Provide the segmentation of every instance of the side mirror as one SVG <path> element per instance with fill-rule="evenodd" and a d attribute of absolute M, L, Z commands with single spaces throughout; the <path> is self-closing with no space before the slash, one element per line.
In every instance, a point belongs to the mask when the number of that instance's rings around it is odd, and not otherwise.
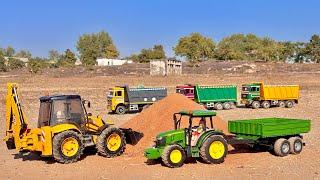
<path fill-rule="evenodd" d="M 91 108 L 91 102 L 89 100 L 87 104 L 88 108 Z"/>

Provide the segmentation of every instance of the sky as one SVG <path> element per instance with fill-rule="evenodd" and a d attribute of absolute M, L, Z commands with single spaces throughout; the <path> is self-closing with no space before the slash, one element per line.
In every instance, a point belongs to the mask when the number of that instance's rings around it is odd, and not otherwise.
<path fill-rule="evenodd" d="M 46 57 L 50 49 L 55 49 L 61 52 L 68 48 L 76 52 L 76 43 L 80 35 L 87 33 L 92 33 L 104 30 L 109 33 L 119 51 L 122 58 L 138 52 L 143 48 L 150 48 L 156 44 L 162 44 L 166 50 L 166 55 L 170 57 L 174 56 L 173 48 L 176 44 L 179 38 L 196 31 L 211 38 L 216 42 L 227 36 L 236 33 L 253 33 L 259 36 L 266 36 L 281 41 L 308 41 L 312 34 L 320 34 L 320 1 L 314 0 L 222 0 L 116 0 L 32 0 L 25 1 L 20 0 L 7 0 L 0 3 L 0 47 L 4 48 L 10 45 L 19 50 L 24 49 L 28 50 L 35 56 Z"/>

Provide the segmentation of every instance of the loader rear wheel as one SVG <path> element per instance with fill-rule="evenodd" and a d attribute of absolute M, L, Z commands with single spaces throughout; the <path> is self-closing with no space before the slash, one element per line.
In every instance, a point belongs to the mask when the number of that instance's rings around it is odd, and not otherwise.
<path fill-rule="evenodd" d="M 162 158 L 162 162 L 168 167 L 173 168 L 181 167 L 183 165 L 186 158 L 186 155 L 183 149 L 178 145 L 171 145 L 164 148 L 163 153 L 161 157 Z"/>
<path fill-rule="evenodd" d="M 125 114 L 126 113 L 126 109 L 125 106 L 120 105 L 118 106 L 117 107 L 115 111 L 117 114 Z"/>
<path fill-rule="evenodd" d="M 292 137 L 288 139 L 288 140 L 290 144 L 290 153 L 293 154 L 298 154 L 302 151 L 303 145 L 303 143 L 300 137 Z"/>
<path fill-rule="evenodd" d="M 274 151 L 276 155 L 282 157 L 287 156 L 290 152 L 290 142 L 287 140 L 283 138 L 279 138 L 281 139 L 276 140 L 274 144 Z"/>
<path fill-rule="evenodd" d="M 200 149 L 200 156 L 203 160 L 205 162 L 211 164 L 218 164 L 223 163 L 228 151 L 228 148 L 226 140 L 221 136 L 212 136 L 205 140 Z"/>
<path fill-rule="evenodd" d="M 222 103 L 216 103 L 214 106 L 215 109 L 218 110 L 222 110 L 223 108 L 223 107 Z"/>
<path fill-rule="evenodd" d="M 54 136 L 53 141 L 53 156 L 55 160 L 61 163 L 70 163 L 75 162 L 79 159 L 83 152 L 84 146 L 82 139 L 82 136 L 78 133 L 74 131 L 65 131 L 58 134 Z"/>
<path fill-rule="evenodd" d="M 126 144 L 125 137 L 123 133 L 120 129 L 114 127 L 110 127 L 105 129 L 104 129 L 98 137 L 97 140 L 97 145 L 96 145 L 98 153 L 103 156 L 110 158 L 111 157 L 120 156 L 124 152 Z"/>

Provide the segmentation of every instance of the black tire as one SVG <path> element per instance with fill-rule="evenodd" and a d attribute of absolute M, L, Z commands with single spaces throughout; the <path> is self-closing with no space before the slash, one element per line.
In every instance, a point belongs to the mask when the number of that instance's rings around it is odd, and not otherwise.
<path fill-rule="evenodd" d="M 184 150 L 178 145 L 170 145 L 166 147 L 165 147 L 161 156 L 162 162 L 163 162 L 165 166 L 172 168 L 182 167 L 181 166 L 183 165 L 186 158 L 186 155 Z M 177 162 L 173 162 L 170 157 L 173 151 L 174 151 L 176 150 L 180 151 L 181 155 L 181 160 L 180 160 Z"/>
<path fill-rule="evenodd" d="M 226 141 L 222 136 L 214 135 L 205 140 L 200 149 L 200 156 L 204 162 L 208 163 L 209 164 L 219 164 L 223 162 L 228 152 L 228 146 Z M 212 157 L 209 151 L 211 144 L 215 142 L 221 142 L 224 148 L 224 151 L 221 157 L 217 158 Z"/>
<path fill-rule="evenodd" d="M 126 142 L 125 137 L 122 131 L 119 129 L 115 127 L 109 127 L 105 129 L 104 129 L 98 137 L 97 139 L 97 143 L 96 145 L 98 153 L 103 156 L 106 157 L 110 158 L 111 157 L 119 156 L 124 153 L 126 146 Z M 107 145 L 107 142 L 108 138 L 112 135 L 116 136 L 118 135 L 120 139 L 120 141 L 119 148 L 118 148 L 115 150 L 109 149 Z"/>
<path fill-rule="evenodd" d="M 260 108 L 260 102 L 258 101 L 253 101 L 251 105 L 253 109 L 257 109 Z"/>
<path fill-rule="evenodd" d="M 280 138 L 276 140 L 274 144 L 274 151 L 276 155 L 282 157 L 287 156 L 290 152 L 290 142 L 287 140 L 283 138 Z"/>
<path fill-rule="evenodd" d="M 289 100 L 288 102 L 287 100 L 285 104 L 287 108 L 292 108 L 294 106 L 294 102 Z"/>
<path fill-rule="evenodd" d="M 53 137 L 53 156 L 56 161 L 60 163 L 65 163 L 63 164 L 71 163 L 75 162 L 80 159 L 80 158 L 83 153 L 84 148 L 84 144 L 82 138 L 82 136 L 78 133 L 74 131 L 68 130 L 69 131 L 65 131 L 58 134 Z M 66 140 L 76 140 L 76 141 L 78 144 L 78 148 L 77 152 L 73 155 L 72 156 L 68 156 L 63 153 L 62 147 Z"/>
<path fill-rule="evenodd" d="M 214 108 L 217 110 L 222 110 L 223 108 L 223 107 L 222 103 L 215 103 Z"/>
<path fill-rule="evenodd" d="M 299 137 L 292 137 L 288 139 L 288 140 L 290 144 L 290 153 L 293 154 L 297 154 L 301 153 L 301 152 L 303 148 L 303 143 L 301 138 Z"/>
<path fill-rule="evenodd" d="M 126 109 L 125 106 L 121 105 L 117 106 L 117 107 L 115 111 L 116 113 L 121 115 L 126 113 Z"/>
<path fill-rule="evenodd" d="M 225 102 L 224 104 L 223 102 L 223 109 L 227 110 L 231 109 L 231 104 L 229 102 Z"/>
<path fill-rule="evenodd" d="M 262 107 L 266 109 L 270 108 L 271 105 L 269 101 L 263 101 L 261 104 Z"/>
<path fill-rule="evenodd" d="M 278 107 L 284 108 L 286 105 L 284 101 L 279 101 L 278 103 Z"/>

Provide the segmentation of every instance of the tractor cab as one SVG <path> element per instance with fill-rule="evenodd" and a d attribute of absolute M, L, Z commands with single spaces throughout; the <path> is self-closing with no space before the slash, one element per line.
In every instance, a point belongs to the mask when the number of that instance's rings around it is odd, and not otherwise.
<path fill-rule="evenodd" d="M 72 124 L 76 125 L 78 128 L 83 129 L 87 118 L 86 108 L 85 110 L 84 102 L 79 95 L 54 95 L 52 96 L 45 96 L 40 98 L 40 106 L 38 122 L 38 127 L 48 126 L 52 126 L 60 124 L 66 124 L 64 123 Z M 90 106 L 90 103 L 87 104 Z"/>

